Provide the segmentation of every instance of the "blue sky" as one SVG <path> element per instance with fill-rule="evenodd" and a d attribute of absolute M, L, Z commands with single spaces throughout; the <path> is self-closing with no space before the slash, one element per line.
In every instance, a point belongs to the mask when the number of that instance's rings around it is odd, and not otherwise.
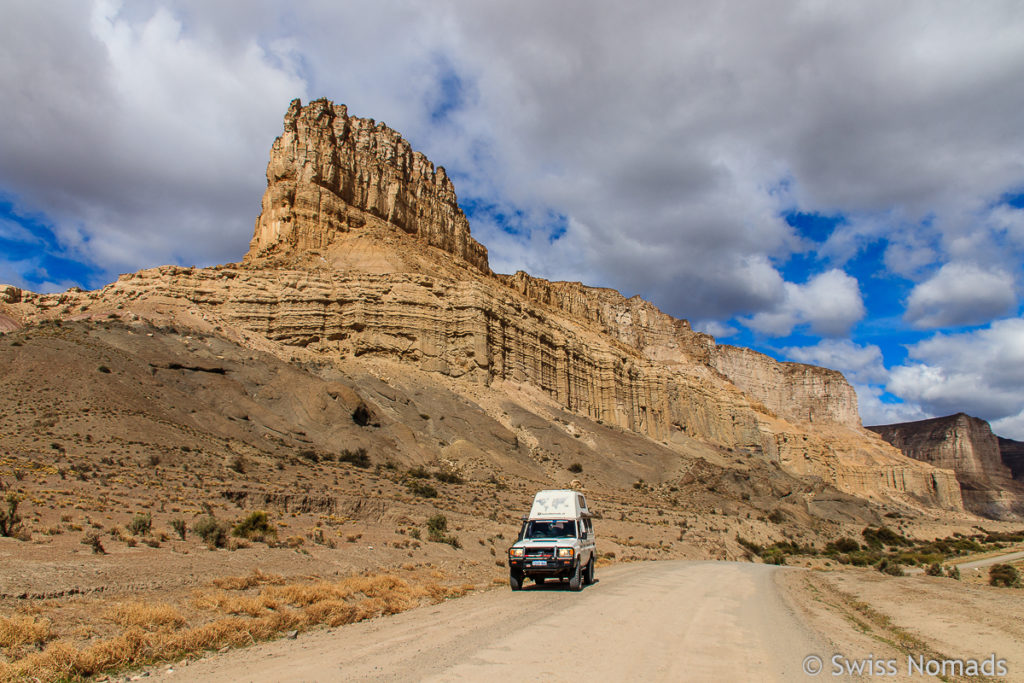
<path fill-rule="evenodd" d="M 489 248 L 493 268 L 610 287 L 643 296 L 726 343 L 752 347 L 779 358 L 841 369 L 857 389 L 865 423 L 900 421 L 962 411 L 990 420 L 999 434 L 1024 439 L 1024 325 L 1020 297 L 1024 258 L 1024 151 L 1019 122 L 1024 105 L 1024 7 L 1015 2 L 799 3 L 650 2 L 645 10 L 578 2 L 303 3 L 170 1 L 76 2 L 10 3 L 0 37 L 0 280 L 38 291 L 101 287 L 121 273 L 166 263 L 201 266 L 238 260 L 247 248 L 263 188 L 267 153 L 290 99 L 325 96 L 348 105 L 353 114 L 387 122 L 451 174 L 476 237 Z"/>

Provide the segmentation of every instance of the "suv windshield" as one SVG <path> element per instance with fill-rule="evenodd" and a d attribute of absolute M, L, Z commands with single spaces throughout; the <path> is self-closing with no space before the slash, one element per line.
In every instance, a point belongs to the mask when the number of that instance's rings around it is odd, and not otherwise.
<path fill-rule="evenodd" d="M 576 522 L 572 520 L 532 520 L 528 522 L 524 538 L 531 539 L 558 538 L 571 538 L 576 536 Z"/>

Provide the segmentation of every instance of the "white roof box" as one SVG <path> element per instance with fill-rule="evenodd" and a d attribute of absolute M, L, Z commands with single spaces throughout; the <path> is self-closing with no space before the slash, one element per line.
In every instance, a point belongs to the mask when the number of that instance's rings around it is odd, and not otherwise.
<path fill-rule="evenodd" d="M 529 515 L 530 519 L 576 519 L 590 516 L 585 497 L 581 492 L 570 490 L 546 490 L 536 493 Z"/>

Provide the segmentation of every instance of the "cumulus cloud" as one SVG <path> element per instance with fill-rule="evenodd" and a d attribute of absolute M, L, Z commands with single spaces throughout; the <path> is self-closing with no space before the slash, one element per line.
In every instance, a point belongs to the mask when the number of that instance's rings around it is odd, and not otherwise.
<path fill-rule="evenodd" d="M 784 356 L 790 360 L 840 370 L 853 385 L 884 384 L 888 378 L 888 373 L 885 369 L 881 349 L 875 345 L 859 345 L 847 339 L 824 339 L 814 346 L 794 347 L 783 349 Z"/>
<path fill-rule="evenodd" d="M 747 326 L 759 332 L 773 336 L 788 336 L 796 326 L 807 325 L 814 332 L 821 335 L 836 336 L 848 333 L 851 327 L 864 316 L 865 311 L 857 280 L 837 268 L 820 274 L 803 284 L 785 283 L 783 299 L 772 309 L 755 315 L 743 321 Z"/>
<path fill-rule="evenodd" d="M 880 387 L 872 385 L 853 384 L 858 396 L 859 414 L 864 425 L 881 425 L 915 421 L 925 419 L 934 416 L 927 413 L 917 404 L 898 400 L 885 400 L 885 391 Z"/>
<path fill-rule="evenodd" d="M 473 225 L 503 271 L 524 267 L 541 276 L 580 279 L 646 295 L 674 315 L 712 321 L 752 315 L 766 334 L 806 323 L 828 335 L 849 326 L 857 306 L 812 321 L 798 303 L 805 286 L 785 281 L 778 264 L 812 248 L 779 217 L 792 209 L 850 216 L 817 251 L 837 267 L 883 233 L 892 240 L 892 263 L 906 262 L 913 276 L 960 249 L 986 250 L 964 241 L 983 208 L 1024 182 L 1016 141 L 1024 94 L 1018 83 L 1024 60 L 1018 4 L 856 3 L 760 3 L 740 9 L 710 0 L 634 7 L 580 2 L 492 4 L 457 0 L 420 6 L 397 2 L 211 3 L 194 0 L 118 4 L 71 2 L 18 3 L 6 8 L 0 35 L 0 83 L 6 98 L 0 117 L 0 190 L 26 209 L 47 211 L 64 243 L 109 272 L 169 261 L 207 263 L 238 258 L 250 234 L 262 187 L 266 154 L 289 98 L 326 95 L 349 104 L 353 113 L 385 120 L 454 174 L 460 196 L 507 202 L 531 218 L 515 236 L 497 221 Z M 1008 234 L 992 220 L 981 225 L 986 234 Z"/>
<path fill-rule="evenodd" d="M 252 40 L 229 46 L 199 40 L 167 9 L 159 8 L 133 21 L 119 13 L 119 7 L 109 3 L 18 3 L 6 9 L 0 44 L 0 87 L 5 93 L 5 105 L 0 112 L 0 189 L 20 210 L 46 213 L 63 248 L 110 274 L 171 261 L 202 264 L 237 259 L 258 208 L 267 148 L 289 98 L 304 94 L 304 86 L 284 58 Z"/>
<path fill-rule="evenodd" d="M 1024 318 L 1015 318 L 995 322 L 983 329 L 961 334 L 939 334 L 909 347 L 909 361 L 892 369 L 887 389 L 909 401 L 917 403 L 930 415 L 945 415 L 961 411 L 991 421 L 1011 418 L 1024 410 Z"/>
<path fill-rule="evenodd" d="M 1016 311 L 1017 299 L 1013 275 L 998 269 L 985 269 L 972 264 L 950 263 L 943 266 L 934 276 L 915 286 L 907 301 L 905 319 L 917 328 L 932 328 L 980 324 Z"/>

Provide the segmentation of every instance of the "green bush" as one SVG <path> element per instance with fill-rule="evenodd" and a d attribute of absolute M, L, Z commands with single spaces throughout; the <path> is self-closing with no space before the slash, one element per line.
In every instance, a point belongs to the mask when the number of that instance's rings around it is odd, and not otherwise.
<path fill-rule="evenodd" d="M 435 542 L 448 544 L 457 549 L 462 547 L 460 541 L 453 535 L 446 534 L 447 528 L 447 520 L 445 516 L 441 514 L 437 514 L 432 516 L 427 520 L 428 540 Z"/>
<path fill-rule="evenodd" d="M 0 536 L 7 537 L 12 537 L 16 535 L 19 529 L 22 519 L 17 513 L 17 510 L 22 498 L 13 492 L 8 492 L 5 498 L 7 505 L 7 510 L 0 509 Z"/>
<path fill-rule="evenodd" d="M 212 515 L 208 514 L 201 517 L 193 524 L 192 530 L 211 548 L 221 548 L 226 545 L 228 537 L 229 526 L 222 522 Z"/>
<path fill-rule="evenodd" d="M 575 474 L 581 473 L 583 470 L 582 464 L 575 462 L 568 467 L 568 471 Z"/>
<path fill-rule="evenodd" d="M 786 555 L 782 550 L 776 547 L 773 547 L 763 552 L 761 556 L 765 564 L 782 565 L 786 565 Z"/>
<path fill-rule="evenodd" d="M 422 479 L 429 479 L 431 476 L 430 472 L 423 466 L 418 466 L 407 470 L 407 475 L 410 477 Z"/>
<path fill-rule="evenodd" d="M 142 536 L 148 534 L 152 527 L 152 517 L 150 513 L 137 513 L 132 519 L 127 526 L 128 529 L 131 534 Z"/>
<path fill-rule="evenodd" d="M 435 498 L 438 496 L 438 492 L 436 488 L 419 480 L 414 479 L 406 482 L 407 489 L 414 495 L 426 498 Z"/>
<path fill-rule="evenodd" d="M 943 571 L 942 566 L 939 562 L 935 562 L 928 566 L 925 572 L 929 576 L 936 576 L 940 577 L 943 576 Z"/>
<path fill-rule="evenodd" d="M 344 449 L 339 455 L 338 462 L 346 462 L 360 468 L 368 468 L 372 464 L 365 448 L 359 448 L 355 450 Z"/>
<path fill-rule="evenodd" d="M 187 528 L 186 524 L 184 520 L 179 518 L 171 520 L 170 525 L 172 529 L 178 534 L 181 540 L 185 540 L 187 533 Z"/>
<path fill-rule="evenodd" d="M 448 470 L 444 471 L 440 471 L 434 474 L 434 478 L 442 483 L 459 484 L 465 483 L 460 474 L 454 471 Z"/>
<path fill-rule="evenodd" d="M 902 566 L 897 562 L 889 558 L 883 558 L 876 566 L 879 572 L 892 576 L 904 576 L 904 572 Z"/>
<path fill-rule="evenodd" d="M 849 553 L 861 550 L 860 544 L 854 539 L 847 537 L 844 537 L 827 543 L 825 549 L 826 554 L 839 553 Z"/>
<path fill-rule="evenodd" d="M 1020 584 L 1020 579 L 1019 572 L 1013 566 L 1006 564 L 995 564 L 990 568 L 989 575 L 989 584 L 993 586 L 1018 587 Z"/>
<path fill-rule="evenodd" d="M 231 535 L 259 542 L 263 542 L 270 537 L 276 537 L 276 528 L 269 524 L 267 513 L 263 511 L 254 511 L 238 522 L 234 527 Z"/>

